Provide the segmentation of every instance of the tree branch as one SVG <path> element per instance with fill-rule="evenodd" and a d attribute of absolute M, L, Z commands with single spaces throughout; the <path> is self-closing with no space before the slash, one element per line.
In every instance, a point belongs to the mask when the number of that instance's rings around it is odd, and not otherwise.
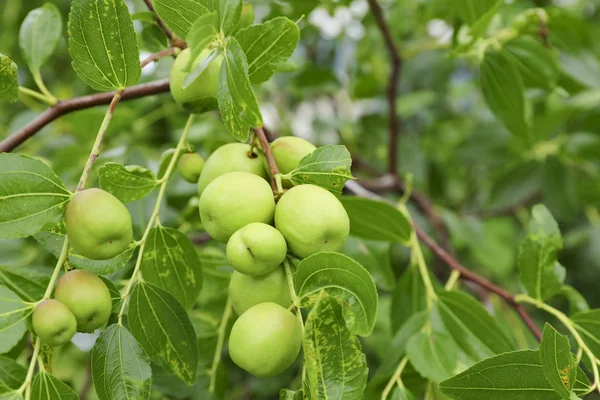
<path fill-rule="evenodd" d="M 422 230 L 418 225 L 414 224 L 415 231 L 420 240 L 439 258 L 451 269 L 459 271 L 461 275 L 461 279 L 472 282 L 490 292 L 494 293 L 500 297 L 518 313 L 528 328 L 537 339 L 541 341 L 541 332 L 533 320 L 533 319 L 523 307 L 515 301 L 515 296 L 511 293 L 500 287 L 488 281 L 474 272 L 464 267 L 453 257 Z M 346 188 L 357 195 L 381 201 L 385 199 L 361 186 L 356 181 L 350 181 L 346 183 Z"/>
<path fill-rule="evenodd" d="M 273 155 L 266 135 L 264 129 L 261 127 L 255 129 L 256 135 L 259 140 L 270 170 L 272 188 L 274 193 L 278 193 L 275 176 L 280 173 L 279 172 L 278 168 Z"/>
<path fill-rule="evenodd" d="M 177 47 L 183 49 L 187 47 L 185 42 L 174 34 L 166 25 L 158 15 L 156 12 L 151 0 L 144 0 L 144 2 L 150 11 L 155 14 L 156 20 L 158 24 L 161 29 L 165 34 L 169 40 L 172 46 Z"/>
<path fill-rule="evenodd" d="M 402 66 L 402 60 L 400 52 L 396 46 L 382 9 L 376 0 L 368 0 L 369 6 L 378 26 L 384 37 L 385 43 L 391 58 L 391 70 L 387 92 L 388 104 L 389 125 L 388 160 L 388 174 L 397 175 L 398 159 L 398 142 L 400 131 L 401 120 L 396 114 L 396 101 L 398 94 L 398 87 Z"/>

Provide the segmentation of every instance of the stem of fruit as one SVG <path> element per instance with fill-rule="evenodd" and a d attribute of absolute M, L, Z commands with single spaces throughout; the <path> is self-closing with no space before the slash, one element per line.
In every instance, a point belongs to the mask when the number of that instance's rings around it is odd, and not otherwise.
<path fill-rule="evenodd" d="M 122 325 L 123 316 L 125 312 L 127 301 L 126 301 L 140 273 L 141 264 L 146 241 L 148 236 L 158 217 L 161 205 L 166 189 L 168 181 L 174 171 L 179 155 L 186 144 L 189 131 L 195 116 L 194 114 L 190 114 L 182 135 L 180 139 L 162 180 L 154 208 L 141 240 L 139 241 L 140 246 L 133 273 L 125 290 L 122 295 L 122 305 L 118 315 L 118 323 Z"/>
<path fill-rule="evenodd" d="M 255 128 L 255 133 L 259 140 L 262 149 L 268 164 L 271 178 L 271 183 L 273 191 L 281 195 L 282 189 L 280 191 L 276 182 L 276 177 L 279 173 L 279 171 L 265 133 L 263 127 Z"/>
<path fill-rule="evenodd" d="M 19 92 L 24 95 L 30 96 L 51 106 L 55 105 L 57 101 L 54 101 L 43 94 L 33 90 L 23 87 L 19 86 Z"/>
<path fill-rule="evenodd" d="M 388 382 L 382 393 L 381 400 L 386 400 L 388 397 L 396 382 L 401 382 L 401 375 L 408 362 L 408 358 L 406 355 L 401 361 L 395 371 L 391 378 Z"/>
<path fill-rule="evenodd" d="M 231 300 L 229 296 L 228 296 L 227 300 L 221 321 L 218 330 L 217 344 L 210 372 L 209 373 L 210 380 L 209 383 L 209 392 L 214 393 L 216 382 L 216 377 L 219 363 L 220 363 L 223 346 L 226 333 L 227 324 L 230 318 L 232 309 Z"/>
<path fill-rule="evenodd" d="M 100 153 L 100 149 L 105 135 L 115 110 L 123 94 L 123 90 L 120 90 L 115 93 L 102 122 L 95 141 L 80 179 L 77 188 L 77 192 L 82 191 L 88 178 L 94 163 Z"/>
<path fill-rule="evenodd" d="M 583 340 L 581 336 L 574 326 L 574 325 L 567 315 L 542 301 L 533 298 L 525 294 L 521 294 L 514 297 L 517 303 L 528 303 L 556 317 L 569 331 L 574 338 L 580 350 L 582 350 L 590 360 L 592 367 L 594 379 L 594 382 L 592 386 L 592 391 L 600 387 L 600 372 L 598 366 L 598 360 Z"/>
<path fill-rule="evenodd" d="M 300 301 L 295 290 L 293 278 L 292 268 L 292 264 L 287 257 L 284 261 L 284 268 L 292 302 L 292 304 L 295 308 L 295 313 L 300 323 L 303 333 L 304 331 L 304 323 L 301 311 L 300 305 Z M 306 376 L 306 363 L 303 362 L 302 371 L 302 384 L 303 386 Z"/>
<path fill-rule="evenodd" d="M 35 369 L 35 367 L 40 350 L 41 346 L 40 340 L 36 340 L 34 347 L 31 361 L 28 370 L 25 381 L 17 391 L 19 394 L 23 394 L 25 391 L 25 399 L 29 400 L 31 396 L 31 383 Z"/>
<path fill-rule="evenodd" d="M 32 73 L 32 74 L 34 81 L 37 85 L 40 90 L 44 95 L 46 97 L 47 101 L 50 105 L 55 105 L 58 101 L 58 99 L 53 95 L 51 93 L 47 88 L 44 83 L 39 71 L 36 71 Z"/>
<path fill-rule="evenodd" d="M 452 271 L 449 278 L 446 283 L 444 289 L 447 291 L 453 290 L 457 283 L 460 278 L 461 274 L 460 271 L 456 270 L 452 270 Z"/>

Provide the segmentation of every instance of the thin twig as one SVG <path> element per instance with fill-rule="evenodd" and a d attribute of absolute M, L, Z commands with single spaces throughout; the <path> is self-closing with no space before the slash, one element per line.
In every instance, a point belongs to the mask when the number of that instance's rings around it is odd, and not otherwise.
<path fill-rule="evenodd" d="M 171 42 L 175 39 L 175 35 L 170 30 L 158 15 L 152 3 L 152 0 L 144 0 L 144 2 L 149 10 L 153 13 L 155 14 L 156 19 L 157 23 Z"/>
<path fill-rule="evenodd" d="M 400 126 L 401 122 L 396 112 L 396 102 L 398 90 L 398 84 L 400 77 L 402 66 L 402 59 L 399 50 L 395 43 L 389 27 L 386 21 L 384 13 L 381 7 L 376 0 L 368 0 L 371 11 L 384 38 L 385 44 L 391 58 L 391 69 L 387 93 L 388 103 L 389 125 L 388 162 L 388 174 L 397 175 L 398 157 L 398 141 L 401 127 Z"/>
<path fill-rule="evenodd" d="M 271 183 L 274 193 L 278 193 L 277 186 L 275 176 L 279 174 L 279 170 L 275 161 L 268 141 L 264 129 L 261 127 L 255 129 L 256 135 L 260 141 L 261 147 L 265 155 L 269 167 L 271 178 Z"/>
<path fill-rule="evenodd" d="M 452 256 L 423 231 L 417 224 L 414 224 L 415 231 L 419 239 L 439 258 L 448 266 L 452 269 L 459 271 L 461 275 L 461 279 L 472 282 L 490 292 L 494 293 L 500 297 L 516 311 L 532 333 L 538 340 L 541 340 L 541 332 L 529 314 L 520 304 L 516 302 L 513 294 L 498 286 L 488 281 L 474 272 L 464 267 Z M 361 186 L 355 181 L 350 181 L 345 184 L 347 189 L 359 196 L 382 201 L 386 200 Z"/>

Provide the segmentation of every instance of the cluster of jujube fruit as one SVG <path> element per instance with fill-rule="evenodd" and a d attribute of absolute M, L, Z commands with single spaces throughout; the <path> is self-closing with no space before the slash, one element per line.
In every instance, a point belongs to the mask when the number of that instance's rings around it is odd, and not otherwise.
<path fill-rule="evenodd" d="M 298 356 L 302 341 L 302 325 L 290 310 L 292 303 L 288 282 L 283 264 L 289 252 L 299 258 L 305 258 L 318 252 L 340 250 L 349 235 L 349 219 L 344 207 L 332 193 L 318 186 L 307 184 L 295 186 L 289 181 L 282 182 L 287 189 L 276 203 L 274 194 L 268 181 L 269 175 L 266 161 L 262 153 L 247 144 L 235 143 L 225 145 L 216 150 L 205 162 L 194 162 L 199 168 L 190 172 L 191 161 L 180 161 L 178 165 L 182 177 L 198 175 L 199 209 L 203 227 L 213 239 L 226 244 L 226 253 L 229 262 L 234 268 L 229 287 L 230 300 L 234 311 L 239 317 L 233 325 L 229 341 L 230 356 L 236 364 L 253 375 L 262 378 L 276 376 L 288 368 Z M 286 174 L 297 168 L 302 158 L 316 148 L 305 140 L 293 137 L 283 137 L 274 141 L 271 146 L 275 160 L 282 173 Z"/>
<path fill-rule="evenodd" d="M 112 312 L 112 301 L 110 291 L 102 279 L 90 272 L 82 270 L 72 270 L 63 275 L 58 281 L 54 291 L 53 298 L 42 301 L 36 306 L 32 318 L 32 328 L 42 342 L 54 346 L 60 346 L 70 341 L 76 332 L 90 333 L 106 324 Z M 70 201 L 66 210 L 66 223 L 67 237 L 73 250 L 84 257 L 95 260 L 104 260 L 112 258 L 125 251 L 132 241 L 133 233 L 131 216 L 126 207 L 114 195 L 99 189 L 93 188 L 77 192 Z"/>

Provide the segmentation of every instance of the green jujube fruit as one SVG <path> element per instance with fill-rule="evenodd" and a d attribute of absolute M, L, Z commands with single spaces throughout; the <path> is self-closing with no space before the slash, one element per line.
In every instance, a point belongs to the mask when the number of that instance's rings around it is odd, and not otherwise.
<path fill-rule="evenodd" d="M 240 273 L 253 276 L 257 276 L 266 274 L 270 272 L 280 265 L 285 259 L 287 251 L 287 246 L 284 237 L 278 230 L 271 226 L 263 223 L 251 223 L 241 228 L 232 235 L 227 244 L 226 250 L 229 263 Z"/>
<path fill-rule="evenodd" d="M 77 331 L 77 322 L 75 317 L 68 307 L 54 299 L 49 299 L 43 301 L 36 306 L 32 316 L 32 326 L 35 333 L 43 343 L 53 346 L 58 346 L 63 345 L 69 342 Z"/>
<path fill-rule="evenodd" d="M 234 363 L 254 376 L 261 378 L 267 378 L 279 375 L 292 365 L 299 354 L 302 342 L 302 327 L 296 317 L 288 310 L 275 303 L 261 303 L 249 309 L 237 319 L 232 328 L 229 340 L 229 352 Z"/>
<path fill-rule="evenodd" d="M 299 257 L 304 258 L 321 251 L 337 251 L 343 246 L 349 234 L 350 225 L 348 216 L 341 202 L 330 192 L 317 186 L 307 184 L 293 187 L 282 196 L 277 205 L 275 212 L 275 226 L 283 235 L 291 252 Z"/>
<path fill-rule="evenodd" d="M 253 276 L 245 275 L 236 271 L 232 275 L 229 287 L 229 293 L 233 308 L 237 315 L 241 315 L 250 308 L 258 304 L 266 302 L 276 303 L 286 308 L 291 305 L 291 298 L 288 285 L 283 267 L 279 266 L 268 274 L 257 276 Z"/>
<path fill-rule="evenodd" d="M 313 144 L 301 138 L 292 136 L 287 136 L 278 138 L 272 142 L 270 146 L 275 160 L 281 174 L 287 174 L 297 168 L 301 160 L 307 155 L 313 152 L 316 148 Z M 290 189 L 294 184 L 288 179 L 282 179 L 283 186 Z"/>
<path fill-rule="evenodd" d="M 189 48 L 182 51 L 177 57 L 171 70 L 170 81 L 170 90 L 173 97 L 177 103 L 190 112 L 198 114 L 218 108 L 217 100 L 218 82 L 221 65 L 223 61 L 223 55 L 219 53 L 214 59 L 212 59 L 206 68 L 189 86 L 184 89 L 182 85 L 187 75 L 191 72 L 205 60 L 213 50 L 209 49 L 204 49 L 192 63 L 191 60 L 191 51 Z"/>
<path fill-rule="evenodd" d="M 97 276 L 88 271 L 80 270 L 72 270 L 61 277 L 56 285 L 54 298 L 64 304 L 73 314 L 77 322 L 77 331 L 86 333 L 90 333 L 106 324 L 110 316 L 112 309 L 112 300 L 109 290 L 104 282 Z"/>
<path fill-rule="evenodd" d="M 250 153 L 251 145 L 240 143 L 230 143 L 220 147 L 208 157 L 206 161 L 198 182 L 198 191 L 201 195 L 208 184 L 218 177 L 230 172 L 246 172 L 254 174 L 268 180 L 268 176 L 263 163 L 264 156 L 256 152 Z"/>
<path fill-rule="evenodd" d="M 104 260 L 112 258 L 126 250 L 133 238 L 133 232 L 131 216 L 124 204 L 111 194 L 101 189 L 93 188 L 76 193 L 70 201 L 66 209 L 66 226 L 67 234 L 71 247 L 78 253 L 87 258 L 95 260 Z"/>
<path fill-rule="evenodd" d="M 184 153 L 180 158 L 178 162 L 177 167 L 178 172 L 183 179 L 190 183 L 197 183 L 205 163 L 203 158 L 199 154 L 195 153 Z"/>
<path fill-rule="evenodd" d="M 225 243 L 239 229 L 253 222 L 271 223 L 273 217 L 275 204 L 271 188 L 267 181 L 256 175 L 246 172 L 231 172 L 217 178 L 207 186 L 200 196 L 199 205 L 200 216 L 204 228 L 213 239 Z"/>

